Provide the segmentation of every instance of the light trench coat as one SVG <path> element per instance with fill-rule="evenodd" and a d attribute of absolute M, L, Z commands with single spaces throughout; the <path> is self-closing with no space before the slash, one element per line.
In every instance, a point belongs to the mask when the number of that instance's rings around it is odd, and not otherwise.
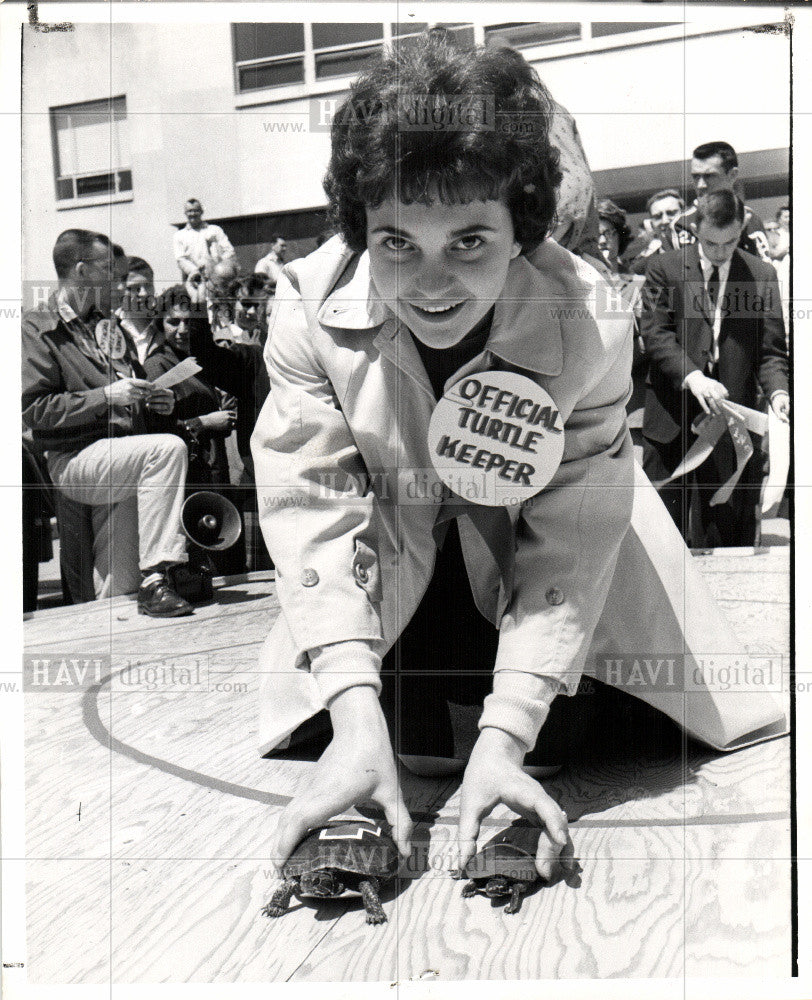
<path fill-rule="evenodd" d="M 513 531 L 507 568 L 499 567 L 471 521 L 459 519 L 461 545 L 474 598 L 481 612 L 500 630 L 495 669 L 555 677 L 573 694 L 584 671 L 625 688 L 668 714 L 699 739 L 725 750 L 784 730 L 783 712 L 769 692 L 716 691 L 714 670 L 746 661 L 745 651 L 723 619 L 668 514 L 634 459 L 624 409 L 631 388 L 632 316 L 625 306 L 605 308 L 599 273 L 549 238 L 530 256 L 513 259 L 484 350 L 449 380 L 447 388 L 465 374 L 497 369 L 519 372 L 543 387 L 553 399 L 564 423 L 564 456 L 551 482 L 531 500 L 507 509 Z M 311 255 L 286 266 L 277 286 L 265 355 L 271 388 L 252 437 L 261 526 L 276 569 L 280 613 L 261 651 L 260 752 L 285 746 L 293 729 L 324 707 L 307 651 L 346 640 L 366 640 L 383 656 L 410 621 L 431 578 L 437 549 L 433 536 L 439 480 L 432 466 L 426 432 L 436 399 L 410 334 L 378 296 L 370 275 L 368 254 L 352 253 L 337 236 Z"/>

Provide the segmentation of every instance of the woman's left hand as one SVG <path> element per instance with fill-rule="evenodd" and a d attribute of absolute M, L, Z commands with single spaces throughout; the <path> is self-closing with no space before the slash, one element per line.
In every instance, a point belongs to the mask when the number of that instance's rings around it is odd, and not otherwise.
<path fill-rule="evenodd" d="M 544 790 L 541 785 L 521 769 L 526 750 L 513 736 L 497 728 L 485 727 L 477 740 L 465 771 L 462 787 L 458 839 L 460 873 L 476 852 L 481 821 L 501 802 L 529 821 L 542 827 L 537 849 L 536 868 L 541 878 L 550 880 L 557 862 L 569 871 L 574 870 L 575 864 L 566 816 L 557 804 Z"/>

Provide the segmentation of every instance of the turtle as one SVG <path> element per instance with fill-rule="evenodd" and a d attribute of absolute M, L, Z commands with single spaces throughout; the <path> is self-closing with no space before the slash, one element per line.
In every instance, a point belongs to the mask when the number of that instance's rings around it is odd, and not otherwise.
<path fill-rule="evenodd" d="M 292 896 L 327 899 L 339 897 L 346 892 L 359 893 L 364 903 L 367 923 L 376 924 L 387 922 L 379 897 L 380 885 L 394 876 L 399 866 L 398 849 L 389 832 L 374 822 L 366 820 L 334 820 L 323 826 L 312 830 L 297 846 L 283 867 L 283 881 L 261 912 L 271 918 L 280 917 L 288 908 Z"/>
<path fill-rule="evenodd" d="M 540 828 L 511 827 L 491 840 L 467 862 L 461 876 L 470 879 L 462 890 L 462 897 L 469 898 L 481 893 L 492 899 L 501 899 L 510 896 L 504 911 L 510 915 L 519 911 L 522 897 L 540 877 L 535 864 Z"/>

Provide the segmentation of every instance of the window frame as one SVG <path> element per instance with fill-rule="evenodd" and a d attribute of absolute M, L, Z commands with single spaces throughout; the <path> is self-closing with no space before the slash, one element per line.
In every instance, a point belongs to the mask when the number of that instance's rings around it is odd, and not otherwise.
<path fill-rule="evenodd" d="M 663 17 L 663 26 L 630 31 L 621 34 L 592 37 L 591 23 L 602 23 L 607 20 L 605 14 L 602 20 L 599 6 L 587 19 L 581 19 L 581 38 L 521 47 L 520 52 L 530 63 L 539 63 L 617 49 L 632 48 L 658 42 L 666 42 L 695 37 L 724 34 L 742 30 L 749 26 L 779 22 L 765 21 L 763 16 L 721 18 L 709 23 L 692 23 L 688 20 L 676 23 Z M 232 47 L 232 61 L 234 69 L 235 105 L 236 109 L 287 102 L 328 94 L 346 92 L 357 74 L 319 80 L 315 78 L 315 66 L 310 28 L 313 22 L 308 20 L 305 24 L 305 44 L 310 46 L 305 62 L 305 81 L 300 84 L 285 85 L 241 93 L 238 88 L 236 52 Z M 485 30 L 491 24 L 468 22 L 459 22 L 460 27 L 473 28 L 475 44 L 485 44 Z M 393 39 L 390 20 L 383 23 L 384 33 L 382 45 L 389 46 Z M 651 23 L 657 8 L 641 12 L 640 22 Z M 624 15 L 623 22 L 634 21 L 629 15 Z M 691 18 L 689 9 L 686 18 Z"/>
<path fill-rule="evenodd" d="M 270 87 L 261 90 L 284 91 L 291 96 L 299 96 L 297 92 L 306 87 L 306 93 L 312 93 L 312 88 L 325 83 L 333 84 L 338 80 L 352 79 L 356 74 L 343 74 L 339 76 L 320 79 L 316 75 L 318 55 L 336 52 L 370 49 L 384 46 L 392 42 L 391 26 L 387 23 L 381 23 L 382 31 L 381 38 L 364 42 L 354 42 L 316 48 L 313 44 L 313 23 L 330 23 L 324 22 L 303 21 L 304 49 L 275 56 L 263 57 L 251 60 L 236 60 L 236 22 L 231 23 L 233 77 L 235 93 L 238 98 L 248 97 L 259 92 L 260 88 L 244 91 L 240 90 L 240 71 L 246 67 L 271 65 L 301 59 L 302 63 L 303 78 L 301 82 Z M 371 21 L 362 23 L 378 24 Z"/>
<path fill-rule="evenodd" d="M 233 80 L 236 107 L 247 107 L 258 103 L 266 104 L 346 90 L 357 75 L 357 71 L 339 76 L 318 78 L 317 73 L 317 56 L 345 51 L 349 52 L 388 47 L 395 41 L 415 35 L 421 32 L 393 34 L 391 19 L 383 22 L 345 22 L 381 24 L 383 31 L 380 39 L 314 48 L 312 29 L 314 23 L 330 23 L 322 21 L 296 22 L 304 25 L 304 51 L 250 60 L 236 60 L 236 22 L 231 23 Z M 239 83 L 240 70 L 254 65 L 268 65 L 302 57 L 304 81 L 253 90 L 240 91 Z M 468 22 L 459 22 L 459 28 L 477 28 Z"/>
<path fill-rule="evenodd" d="M 85 206 L 89 207 L 133 199 L 132 176 L 133 172 L 132 163 L 115 167 L 109 164 L 105 170 L 83 171 L 76 173 L 62 173 L 59 151 L 59 130 L 57 126 L 57 117 L 61 114 L 69 114 L 72 110 L 106 103 L 109 109 L 108 120 L 112 124 L 118 109 L 124 110 L 119 120 L 129 120 L 125 93 L 111 96 L 49 107 L 49 112 L 56 205 L 57 209 Z M 78 180 L 108 176 L 112 176 L 115 186 L 113 190 L 82 195 L 78 195 Z M 71 181 L 73 193 L 71 197 L 60 197 L 60 182 Z M 122 177 L 125 174 L 129 175 L 129 187 L 122 187 Z M 123 102 L 117 108 L 117 102 Z"/>

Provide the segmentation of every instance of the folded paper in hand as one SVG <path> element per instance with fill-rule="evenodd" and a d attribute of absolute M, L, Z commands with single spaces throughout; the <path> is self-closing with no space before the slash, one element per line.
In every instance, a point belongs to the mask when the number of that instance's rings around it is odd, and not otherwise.
<path fill-rule="evenodd" d="M 194 357 L 187 357 L 182 361 L 156 379 L 152 380 L 152 384 L 157 388 L 168 389 L 192 377 L 202 370 Z"/>

